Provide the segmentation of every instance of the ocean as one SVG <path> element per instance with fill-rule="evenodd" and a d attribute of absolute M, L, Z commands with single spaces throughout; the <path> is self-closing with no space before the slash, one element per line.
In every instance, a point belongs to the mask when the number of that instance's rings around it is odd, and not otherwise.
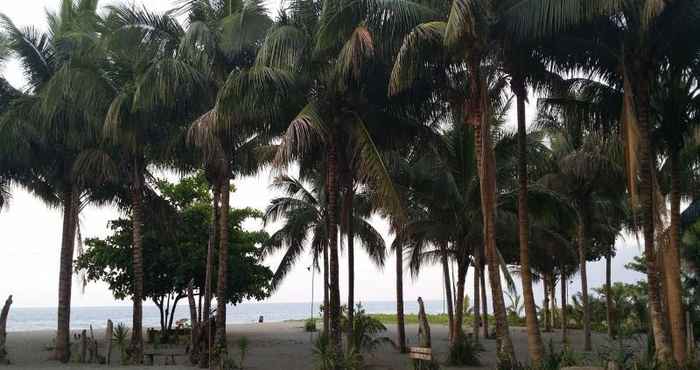
<path fill-rule="evenodd" d="M 263 316 L 265 322 L 278 322 L 290 320 L 303 320 L 309 318 L 311 311 L 311 303 L 242 303 L 235 306 L 227 305 L 227 323 L 232 324 L 252 323 L 257 322 L 259 316 Z M 106 326 L 106 320 L 111 319 L 115 324 L 122 323 L 130 325 L 132 318 L 132 306 L 112 306 L 110 307 L 71 307 L 71 330 L 86 329 L 91 325 L 95 328 L 102 328 Z M 57 312 L 55 307 L 30 308 L 26 307 L 13 307 L 10 311 L 7 324 L 7 331 L 56 330 Z M 371 301 L 362 303 L 363 308 L 369 313 L 395 313 L 396 303 L 392 301 Z M 160 317 L 157 307 L 144 302 L 143 311 L 143 319 L 144 327 L 159 327 Z M 425 301 L 426 313 L 443 313 L 443 301 Z M 176 309 L 175 321 L 184 318 L 189 318 L 189 311 L 186 300 L 182 300 Z M 405 302 L 404 308 L 405 314 L 418 313 L 418 302 Z M 314 308 L 314 316 L 319 318 L 319 308 L 318 303 Z"/>

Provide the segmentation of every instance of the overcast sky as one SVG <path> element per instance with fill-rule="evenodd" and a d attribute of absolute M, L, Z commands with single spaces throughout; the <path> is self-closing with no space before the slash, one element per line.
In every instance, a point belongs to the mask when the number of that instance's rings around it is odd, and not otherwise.
<path fill-rule="evenodd" d="M 61 212 L 57 209 L 50 209 L 22 189 L 14 189 L 9 209 L 0 213 L 0 298 L 14 293 L 14 302 L 18 307 L 41 306 L 57 306 L 58 268 L 61 227 Z M 355 295 L 357 301 L 393 300 L 395 296 L 395 268 L 393 255 L 388 257 L 387 264 L 383 270 L 374 267 L 364 253 L 356 252 Z M 56 9 L 59 0 L 0 0 L 0 12 L 9 16 L 18 26 L 32 25 L 45 29 L 45 9 Z M 257 176 L 236 180 L 237 192 L 231 196 L 232 207 L 254 207 L 263 210 L 274 195 L 267 188 L 271 179 L 270 172 L 263 172 Z M 303 256 L 278 291 L 267 301 L 274 302 L 306 302 L 311 300 L 311 273 L 306 269 L 311 263 L 311 256 Z M 407 301 L 415 300 L 419 295 L 426 299 L 440 300 L 443 296 L 441 270 L 434 267 L 424 269 L 418 279 L 412 280 L 409 274 L 405 274 L 404 296 Z M 82 237 L 103 237 L 107 235 L 106 221 L 119 217 L 118 211 L 112 207 L 88 207 L 81 215 Z M 102 306 L 131 303 L 116 301 L 103 284 L 89 284 L 83 294 L 77 281 L 74 285 L 73 306 Z M 623 265 L 641 252 L 634 238 L 617 241 L 618 256 L 613 263 L 613 279 L 632 283 L 643 276 L 626 270 Z M 21 88 L 25 83 L 19 64 L 12 59 L 0 73 L 16 87 Z M 597 287 L 604 283 L 604 262 L 589 263 L 589 287 Z M 163 11 L 173 7 L 175 0 L 139 0 L 136 4 L 147 4 L 153 10 Z M 347 295 L 347 259 L 341 255 L 341 298 Z M 372 221 L 385 237 L 388 246 L 393 239 L 387 232 L 387 224 L 381 220 L 376 219 Z M 264 262 L 274 270 L 280 257 L 274 255 Z M 580 285 L 576 276 L 569 284 L 569 292 L 578 291 Z M 535 287 L 537 303 L 542 301 L 541 285 Z M 321 286 L 318 274 L 316 280 L 316 297 L 320 296 Z M 271 9 L 278 8 L 279 1 L 275 0 L 268 2 Z M 533 104 L 528 104 L 528 117 L 533 117 Z M 471 283 L 468 279 L 467 292 L 471 297 Z M 113 0 L 101 2 L 107 4 L 118 2 Z"/>

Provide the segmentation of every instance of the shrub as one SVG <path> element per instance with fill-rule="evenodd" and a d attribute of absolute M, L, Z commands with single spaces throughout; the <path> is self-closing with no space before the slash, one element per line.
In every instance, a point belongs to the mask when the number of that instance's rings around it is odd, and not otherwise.
<path fill-rule="evenodd" d="M 313 332 L 317 331 L 316 322 L 316 320 L 312 318 L 305 320 L 304 330 L 307 332 Z"/>
<path fill-rule="evenodd" d="M 479 366 L 480 364 L 478 353 L 481 349 L 480 345 L 474 341 L 471 337 L 464 335 L 460 335 L 455 339 L 455 343 L 450 347 L 448 357 L 448 364 L 456 366 Z"/>

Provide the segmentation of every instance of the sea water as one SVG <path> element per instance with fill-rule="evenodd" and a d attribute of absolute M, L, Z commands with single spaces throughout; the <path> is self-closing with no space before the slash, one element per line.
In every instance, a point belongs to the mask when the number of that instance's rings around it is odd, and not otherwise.
<path fill-rule="evenodd" d="M 311 317 L 312 303 L 242 303 L 235 306 L 227 305 L 227 323 L 232 324 L 252 323 L 257 322 L 259 317 L 263 316 L 265 322 L 278 322 L 290 320 L 303 320 Z M 129 305 L 104 307 L 71 307 L 71 326 L 72 330 L 81 329 L 87 329 L 91 325 L 95 328 L 101 328 L 106 326 L 106 322 L 109 318 L 116 324 L 123 323 L 129 326 L 132 320 L 132 307 Z M 8 318 L 7 331 L 56 330 L 57 312 L 55 307 L 30 308 L 26 307 L 12 307 Z M 396 312 L 396 303 L 392 301 L 371 301 L 361 303 L 367 313 L 385 313 L 390 314 Z M 156 306 L 144 302 L 143 311 L 143 321 L 144 327 L 160 327 L 160 313 Z M 174 321 L 189 318 L 189 309 L 186 300 L 181 300 L 176 308 Z M 427 313 L 442 313 L 444 309 L 443 301 L 428 301 L 424 303 Z M 404 302 L 404 310 L 405 314 L 414 314 L 418 312 L 418 304 L 414 302 Z M 317 319 L 320 315 L 318 303 L 313 308 L 314 315 Z"/>

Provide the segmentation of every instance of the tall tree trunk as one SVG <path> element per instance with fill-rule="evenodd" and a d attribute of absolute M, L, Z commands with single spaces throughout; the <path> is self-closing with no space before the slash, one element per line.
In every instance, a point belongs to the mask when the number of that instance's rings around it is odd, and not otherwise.
<path fill-rule="evenodd" d="M 134 276 L 133 313 L 131 348 L 131 363 L 140 365 L 143 361 L 143 349 L 142 304 L 144 296 L 143 244 L 142 234 L 143 218 L 143 204 L 142 195 L 144 182 L 143 173 L 140 164 L 135 164 L 135 180 L 132 189 L 132 227 L 133 247 L 132 252 Z"/>
<path fill-rule="evenodd" d="M 583 311 L 584 346 L 585 351 L 592 351 L 591 338 L 591 333 L 590 312 L 588 290 L 587 279 L 586 262 L 588 246 L 588 233 L 587 217 L 585 209 L 579 218 L 579 222 L 577 226 L 578 236 L 578 254 L 580 270 L 581 284 L 581 288 Z"/>
<path fill-rule="evenodd" d="M 226 358 L 227 354 L 226 321 L 226 295 L 228 275 L 229 224 L 230 194 L 230 184 L 229 171 L 227 167 L 224 177 L 220 181 L 221 191 L 220 197 L 221 201 L 219 220 L 219 261 L 216 296 L 217 300 L 216 319 L 216 346 L 213 357 L 218 364 L 222 358 Z"/>
<path fill-rule="evenodd" d="M 458 271 L 456 293 L 456 301 L 454 319 L 453 326 L 454 324 L 453 333 L 453 344 L 459 344 L 464 334 L 463 329 L 464 298 L 465 292 L 465 283 L 468 267 L 468 263 L 459 260 L 457 269 Z"/>
<path fill-rule="evenodd" d="M 561 319 L 562 343 L 568 343 L 568 338 L 567 305 L 567 286 L 566 275 L 565 277 L 563 266 L 561 266 L 561 294 Z"/>
<path fill-rule="evenodd" d="M 328 334 L 330 329 L 330 317 L 329 310 L 330 312 L 329 289 L 329 260 L 328 245 L 326 244 L 323 251 L 324 275 L 323 277 L 324 281 L 323 285 L 324 287 L 324 296 L 323 325 L 324 334 Z"/>
<path fill-rule="evenodd" d="M 211 337 L 212 328 L 211 311 L 212 289 L 212 281 L 214 269 L 214 251 L 217 246 L 218 237 L 219 205 L 221 190 L 220 184 L 216 179 L 212 185 L 213 199 L 212 201 L 211 220 L 209 227 L 209 235 L 206 264 L 205 277 L 205 290 L 203 306 L 202 310 L 203 314 L 201 330 L 206 336 L 201 335 L 198 337 L 205 340 L 200 344 L 199 368 L 204 368 L 211 367 Z"/>
<path fill-rule="evenodd" d="M 404 316 L 403 282 L 403 243 L 396 243 L 396 248 L 395 252 L 396 256 L 396 294 L 397 298 L 396 302 L 397 306 L 397 321 L 398 343 L 399 349 L 401 353 L 406 353 L 407 351 L 405 331 Z"/>
<path fill-rule="evenodd" d="M 550 275 L 550 293 L 551 297 L 550 302 L 551 302 L 550 317 L 550 329 L 555 327 L 556 323 L 555 322 L 556 300 L 556 283 L 555 278 L 553 273 L 551 274 Z"/>
<path fill-rule="evenodd" d="M 70 318 L 72 285 L 73 260 L 75 233 L 77 222 L 79 194 L 71 189 L 63 193 L 63 225 L 60 257 L 58 313 L 56 343 L 54 355 L 54 359 L 65 363 L 69 361 L 70 357 Z"/>
<path fill-rule="evenodd" d="M 614 330 L 613 309 L 611 273 L 611 263 L 612 255 L 611 257 L 612 248 L 610 248 L 610 252 L 605 256 L 606 264 L 606 283 L 605 287 L 606 295 L 606 310 L 607 332 L 609 338 L 614 340 Z"/>
<path fill-rule="evenodd" d="M 191 328 L 190 339 L 190 362 L 193 364 L 197 364 L 199 355 L 199 347 L 197 341 L 200 324 L 197 314 L 197 308 L 193 290 L 194 280 L 193 278 L 189 284 L 187 290 L 187 295 L 189 307 L 190 315 Z"/>
<path fill-rule="evenodd" d="M 480 289 L 482 309 L 482 316 L 481 314 L 483 336 L 486 340 L 489 338 L 489 334 L 488 329 L 489 325 L 488 312 L 488 303 L 486 293 L 486 282 L 485 265 L 482 263 L 480 263 L 480 272 L 479 276 L 481 289 Z M 483 253 L 480 253 L 480 259 L 482 259 Z"/>
<path fill-rule="evenodd" d="M 336 148 L 337 141 L 335 135 L 329 139 L 327 163 L 328 177 L 327 179 L 329 188 L 328 199 L 329 239 L 330 265 L 330 341 L 332 350 L 338 360 L 341 355 L 341 314 L 340 301 L 339 278 L 338 238 L 337 205 L 338 195 L 337 146 Z M 340 364 L 336 364 L 336 369 Z"/>
<path fill-rule="evenodd" d="M 344 211 L 346 212 L 347 230 L 348 270 L 348 326 L 347 330 L 348 346 L 349 347 L 354 343 L 353 339 L 354 317 L 354 241 L 353 218 L 353 205 L 354 191 L 352 183 L 351 181 L 345 192 L 344 207 Z"/>
<path fill-rule="evenodd" d="M 639 188 L 641 204 L 642 221 L 644 240 L 644 253 L 646 258 L 648 295 L 650 310 L 651 324 L 653 331 L 657 359 L 663 362 L 669 361 L 671 356 L 669 345 L 668 335 L 663 325 L 663 318 L 659 290 L 659 282 L 654 242 L 655 242 L 654 217 L 653 209 L 654 199 L 652 183 L 652 168 L 655 159 L 651 157 L 650 120 L 650 93 L 649 84 L 653 77 L 651 63 L 635 55 L 635 59 L 631 59 L 636 65 L 634 73 L 637 86 L 635 93 L 639 132 L 639 153 L 640 183 Z M 647 55 L 644 50 L 639 55 Z"/>
<path fill-rule="evenodd" d="M 473 267 L 474 267 L 473 280 L 473 297 L 474 295 L 473 312 L 474 317 L 473 324 L 473 329 L 472 333 L 476 342 L 479 342 L 479 329 L 481 324 L 480 305 L 480 298 L 479 279 L 480 271 L 478 253 L 479 248 L 475 248 L 475 253 Z"/>
<path fill-rule="evenodd" d="M 443 277 L 446 295 L 447 306 L 448 322 L 448 339 L 451 344 L 454 337 L 454 309 L 453 307 L 451 281 L 449 269 L 449 263 L 447 253 L 447 245 L 441 245 L 441 261 L 443 272 Z"/>
<path fill-rule="evenodd" d="M 679 253 L 680 239 L 680 198 L 681 188 L 680 179 L 681 175 L 679 155 L 677 149 L 673 148 L 670 155 L 671 167 L 671 189 L 670 193 L 671 213 L 670 236 L 668 247 L 664 254 L 665 258 L 665 273 L 667 289 L 668 310 L 674 358 L 677 364 L 684 365 L 687 361 L 687 355 L 686 344 L 684 312 L 681 290 L 680 269 L 680 257 Z"/>
<path fill-rule="evenodd" d="M 518 135 L 518 221 L 519 249 L 521 269 L 521 275 L 528 339 L 528 350 L 532 363 L 536 366 L 541 362 L 544 352 L 544 348 L 539 328 L 532 284 L 532 279 L 529 261 L 529 223 L 527 197 L 528 193 L 527 154 L 527 141 L 525 109 L 525 102 L 527 93 L 522 76 L 516 76 L 513 80 L 512 87 L 516 96 Z"/>
<path fill-rule="evenodd" d="M 551 314 L 550 307 L 550 296 L 549 292 L 551 288 L 549 282 L 548 275 L 549 274 L 545 273 L 542 280 L 543 284 L 544 291 L 543 312 L 544 327 L 544 331 L 547 332 L 551 331 L 550 321 L 549 318 Z"/>
<path fill-rule="evenodd" d="M 486 258 L 488 263 L 489 278 L 491 287 L 498 345 L 497 349 L 499 364 L 509 366 L 517 361 L 509 332 L 509 328 L 500 277 L 499 264 L 497 254 L 495 222 L 496 200 L 495 155 L 491 143 L 490 129 L 487 110 L 490 105 L 485 90 L 485 82 L 482 78 L 480 65 L 481 59 L 476 51 L 470 62 L 470 95 L 471 109 L 467 117 L 475 132 L 475 137 L 477 164 L 479 171 L 483 224 L 483 232 Z"/>
<path fill-rule="evenodd" d="M 6 341 L 7 336 L 6 327 L 8 317 L 11 304 L 12 304 L 12 295 L 10 295 L 5 302 L 0 311 L 0 365 L 6 365 L 10 363 L 7 358 Z"/>

